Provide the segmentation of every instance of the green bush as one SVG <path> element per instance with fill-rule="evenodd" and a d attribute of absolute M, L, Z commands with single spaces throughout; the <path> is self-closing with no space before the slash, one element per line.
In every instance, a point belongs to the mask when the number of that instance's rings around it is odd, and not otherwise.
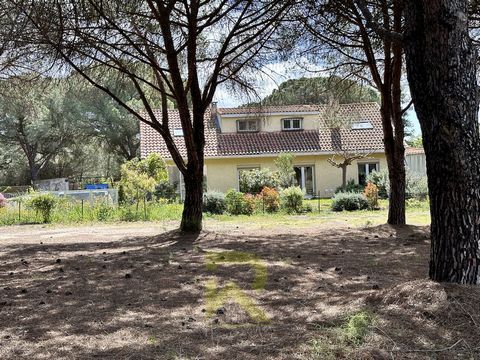
<path fill-rule="evenodd" d="M 115 208 L 114 208 L 109 204 L 105 202 L 102 202 L 95 207 L 95 211 L 96 219 L 102 222 L 107 221 L 115 214 Z"/>
<path fill-rule="evenodd" d="M 345 210 L 349 211 L 362 210 L 366 209 L 370 206 L 367 199 L 364 194 L 350 193 L 338 193 L 333 197 L 332 202 L 332 211 L 341 211 Z"/>
<path fill-rule="evenodd" d="M 127 207 L 123 207 L 119 208 L 119 219 L 120 221 L 131 222 L 140 221 L 142 218 L 140 211 L 138 212 L 130 206 L 125 206 Z"/>
<path fill-rule="evenodd" d="M 57 202 L 57 198 L 50 194 L 38 194 L 30 198 L 27 202 L 27 206 L 34 210 L 41 215 L 44 223 L 50 223 L 51 219 L 52 212 Z"/>
<path fill-rule="evenodd" d="M 313 208 L 312 204 L 308 203 L 304 203 L 306 204 L 303 204 L 302 209 L 302 213 L 309 213 L 313 212 Z"/>
<path fill-rule="evenodd" d="M 171 184 L 168 180 L 164 180 L 155 186 L 155 189 L 154 194 L 157 199 L 165 199 L 169 201 L 169 202 L 173 202 L 178 199 L 177 198 L 177 184 Z"/>
<path fill-rule="evenodd" d="M 412 198 L 422 200 L 426 199 L 428 195 L 428 182 L 427 177 L 415 173 L 407 172 L 406 181 L 406 199 Z"/>
<path fill-rule="evenodd" d="M 335 191 L 335 194 L 340 193 L 362 193 L 364 190 L 364 186 L 354 183 L 356 182 L 352 179 L 351 179 L 347 182 L 345 190 L 341 187 L 343 186 L 338 187 Z"/>
<path fill-rule="evenodd" d="M 226 203 L 225 194 L 218 192 L 208 192 L 204 194 L 203 211 L 213 214 L 222 214 L 226 211 L 227 207 Z"/>
<path fill-rule="evenodd" d="M 246 193 L 257 194 L 261 192 L 264 187 L 274 188 L 278 188 L 278 175 L 274 172 L 269 169 L 253 169 L 255 170 L 241 171 L 240 176 L 239 183 L 241 192 Z"/>
<path fill-rule="evenodd" d="M 280 195 L 281 199 L 281 206 L 289 213 L 300 213 L 302 210 L 304 195 L 304 193 L 300 187 L 290 187 L 281 191 Z"/>
<path fill-rule="evenodd" d="M 226 207 L 228 212 L 233 215 L 251 215 L 255 211 L 255 207 L 256 203 L 254 195 L 246 195 L 233 189 L 229 189 L 225 195 Z"/>

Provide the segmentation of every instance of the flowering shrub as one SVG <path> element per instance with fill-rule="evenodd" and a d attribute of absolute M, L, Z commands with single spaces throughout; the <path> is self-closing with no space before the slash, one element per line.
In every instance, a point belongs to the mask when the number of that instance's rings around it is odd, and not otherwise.
<path fill-rule="evenodd" d="M 240 180 L 239 178 L 240 191 L 245 193 L 258 194 L 261 192 L 264 187 L 274 188 L 278 186 L 278 175 L 274 172 L 269 169 L 265 168 L 266 169 L 261 169 L 245 170 L 240 172 Z"/>
<path fill-rule="evenodd" d="M 242 213 L 242 214 L 247 215 L 251 215 L 255 212 L 256 206 L 256 201 L 255 196 L 254 196 L 250 194 L 244 194 L 243 198 Z"/>
<path fill-rule="evenodd" d="M 377 186 L 373 183 L 369 182 L 365 188 L 364 193 L 364 194 L 367 199 L 369 206 L 370 209 L 378 209 L 379 205 L 378 202 L 379 194 L 379 190 Z"/>
<path fill-rule="evenodd" d="M 280 196 L 279 192 L 275 189 L 274 188 L 264 187 L 260 193 L 260 197 L 263 202 L 263 204 L 265 211 L 272 213 L 278 211 L 280 207 Z"/>

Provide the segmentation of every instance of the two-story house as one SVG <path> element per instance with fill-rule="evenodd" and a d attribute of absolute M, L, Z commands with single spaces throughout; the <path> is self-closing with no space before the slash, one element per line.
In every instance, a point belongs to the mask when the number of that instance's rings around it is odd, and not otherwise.
<path fill-rule="evenodd" d="M 327 160 L 335 155 L 338 160 L 342 151 L 351 151 L 369 153 L 368 157 L 357 161 L 347 168 L 347 178 L 363 184 L 366 177 L 372 170 L 379 170 L 386 167 L 382 127 L 378 104 L 373 103 L 341 105 L 340 116 L 351 119 L 349 126 L 333 129 L 327 124 L 323 115 L 326 110 L 325 106 L 304 105 L 228 108 L 217 108 L 215 103 L 205 115 L 206 129 L 205 170 L 207 189 L 225 192 L 230 188 L 239 188 L 239 177 L 241 172 L 252 169 L 266 168 L 275 169 L 274 160 L 282 153 L 293 153 L 295 158 L 296 183 L 310 196 L 330 197 L 342 181 L 341 170 L 331 165 Z M 148 126 L 141 123 L 141 154 L 143 158 L 153 152 L 160 153 L 171 167 L 171 179 L 181 184 L 181 178 L 160 135 Z M 177 146 L 185 154 L 183 135 L 177 110 L 169 110 L 169 124 Z"/>

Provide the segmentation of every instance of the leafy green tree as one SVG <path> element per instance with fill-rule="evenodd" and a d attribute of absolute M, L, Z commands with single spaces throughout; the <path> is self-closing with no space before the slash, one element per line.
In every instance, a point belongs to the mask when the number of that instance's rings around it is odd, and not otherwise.
<path fill-rule="evenodd" d="M 15 79 L 1 81 L 2 93 L 0 100 L 0 140 L 8 146 L 12 146 L 22 151 L 27 161 L 29 170 L 30 180 L 34 181 L 38 179 L 39 174 L 52 159 L 74 142 L 82 142 L 85 138 L 85 133 L 80 125 L 78 127 L 78 120 L 82 115 L 76 105 L 74 91 L 64 82 L 55 83 L 49 78 L 42 82 L 23 81 L 27 79 Z"/>
<path fill-rule="evenodd" d="M 262 101 L 262 105 L 283 105 L 312 104 L 316 105 L 323 104 L 327 104 L 331 98 L 335 98 L 341 103 L 379 102 L 379 98 L 378 93 L 372 87 L 364 85 L 354 81 L 334 76 L 328 77 L 319 77 L 294 79 L 285 81 L 279 85 L 278 89 L 273 90 L 272 94 L 266 97 Z"/>
<path fill-rule="evenodd" d="M 140 141 L 139 136 L 139 123 L 138 119 L 122 107 L 114 100 L 99 89 L 94 87 L 82 80 L 78 81 L 80 90 L 79 94 L 82 105 L 86 114 L 85 121 L 89 124 L 88 128 L 91 135 L 105 144 L 109 152 L 117 155 L 125 160 L 131 160 L 139 156 Z M 137 92 L 134 86 L 123 78 L 117 76 L 103 68 L 107 85 L 111 89 L 131 107 L 140 107 L 140 100 Z"/>
<path fill-rule="evenodd" d="M 153 193 L 156 185 L 164 181 L 168 180 L 168 174 L 165 162 L 158 154 L 150 154 L 148 157 L 142 160 L 134 159 L 127 162 L 121 166 L 121 184 L 126 198 L 138 200 L 149 193 Z"/>
<path fill-rule="evenodd" d="M 411 138 L 407 140 L 406 139 L 406 143 L 411 147 L 419 148 L 423 148 L 423 140 L 421 136 L 416 136 Z"/>
<path fill-rule="evenodd" d="M 284 153 L 279 155 L 277 159 L 275 160 L 275 164 L 277 168 L 278 180 L 279 186 L 282 188 L 287 188 L 293 186 L 295 183 L 295 172 L 293 164 L 295 157 L 293 154 L 288 153 Z"/>

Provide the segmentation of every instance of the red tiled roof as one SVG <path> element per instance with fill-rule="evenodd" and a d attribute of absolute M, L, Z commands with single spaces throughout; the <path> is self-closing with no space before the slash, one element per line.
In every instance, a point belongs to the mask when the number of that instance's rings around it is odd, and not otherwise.
<path fill-rule="evenodd" d="M 342 128 L 336 131 L 329 129 L 322 116 L 326 106 L 318 106 L 308 105 L 268 107 L 269 112 L 265 112 L 264 107 L 262 114 L 298 112 L 318 112 L 319 120 L 319 130 L 309 130 L 285 132 L 231 133 L 221 133 L 211 116 L 210 111 L 205 114 L 205 136 L 206 140 L 205 157 L 225 157 L 253 155 L 264 155 L 278 154 L 283 152 L 302 153 L 331 153 L 337 151 L 340 144 L 345 149 L 360 151 L 383 151 L 383 134 L 379 108 L 376 103 L 342 105 L 338 115 L 346 117 L 354 113 L 357 120 L 370 122 L 372 128 L 359 130 Z M 159 153 L 165 158 L 171 158 L 163 140 L 158 132 L 141 122 L 141 152 L 142 158 L 153 152 Z M 173 135 L 173 129 L 181 127 L 178 110 L 169 110 L 169 126 Z M 224 109 L 219 109 L 220 116 L 226 114 L 245 114 L 246 108 Z M 175 143 L 182 156 L 186 156 L 183 137 L 174 137 Z M 161 111 L 155 114 L 161 122 Z M 257 110 L 250 110 L 249 114 L 258 114 Z"/>
<path fill-rule="evenodd" d="M 251 114 L 266 115 L 274 113 L 302 113 L 319 112 L 319 106 L 315 105 L 287 105 L 285 106 L 261 106 L 249 107 L 227 108 L 218 108 L 218 112 L 222 115 L 234 115 Z"/>
<path fill-rule="evenodd" d="M 407 147 L 405 150 L 405 155 L 415 155 L 424 154 L 425 152 L 423 148 L 421 148 Z"/>

